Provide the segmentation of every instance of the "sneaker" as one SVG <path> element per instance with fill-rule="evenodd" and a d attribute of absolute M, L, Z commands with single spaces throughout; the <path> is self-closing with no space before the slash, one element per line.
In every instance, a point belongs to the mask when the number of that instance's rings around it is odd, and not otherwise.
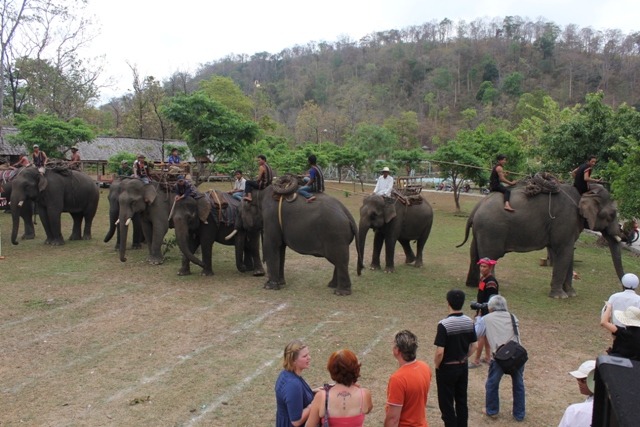
<path fill-rule="evenodd" d="M 483 414 L 492 419 L 496 419 L 498 418 L 498 414 L 497 413 L 495 414 L 488 414 L 486 411 L 486 409 L 483 409 Z"/>

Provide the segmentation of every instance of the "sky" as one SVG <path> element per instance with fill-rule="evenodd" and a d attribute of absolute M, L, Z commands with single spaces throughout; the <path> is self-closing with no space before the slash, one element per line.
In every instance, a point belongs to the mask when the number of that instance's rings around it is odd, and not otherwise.
<path fill-rule="evenodd" d="M 455 1 L 409 0 L 324 0 L 320 2 L 308 2 L 297 0 L 273 0 L 269 1 L 239 0 L 181 0 L 165 3 L 147 0 L 90 0 L 86 12 L 95 16 L 100 33 L 84 54 L 90 57 L 105 55 L 105 67 L 100 80 L 100 85 L 110 85 L 101 89 L 101 101 L 106 102 L 110 97 L 122 95 L 131 88 L 132 74 L 127 62 L 136 66 L 141 76 L 151 75 L 159 79 L 167 78 L 175 71 L 195 71 L 200 65 L 226 56 L 231 53 L 280 52 L 285 48 L 311 41 L 334 41 L 346 34 L 354 41 L 374 31 L 397 29 L 430 21 L 448 18 L 453 21 L 512 16 L 527 17 L 534 20 L 541 16 L 563 27 L 571 23 L 599 30 L 616 28 L 628 33 L 640 30 L 640 0 L 459 0 Z"/>

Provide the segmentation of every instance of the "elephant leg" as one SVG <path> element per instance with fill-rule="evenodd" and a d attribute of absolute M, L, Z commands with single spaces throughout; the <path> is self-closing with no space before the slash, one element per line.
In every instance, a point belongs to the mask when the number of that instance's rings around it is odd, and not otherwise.
<path fill-rule="evenodd" d="M 71 213 L 71 215 L 73 219 L 73 224 L 72 233 L 69 238 L 68 240 L 72 241 L 75 240 L 80 240 L 82 237 L 81 233 L 82 219 L 83 218 L 82 213 Z"/>
<path fill-rule="evenodd" d="M 51 210 L 47 210 L 46 217 L 48 220 L 48 224 L 50 228 L 51 238 L 49 245 L 58 246 L 66 244 L 61 233 L 61 212 L 54 212 Z"/>
<path fill-rule="evenodd" d="M 402 239 L 398 239 L 398 241 L 401 245 L 405 254 L 406 260 L 405 259 L 405 264 L 410 264 L 416 261 L 416 256 L 413 251 L 410 245 L 410 241 L 408 240 Z"/>
<path fill-rule="evenodd" d="M 565 282 L 568 273 L 572 273 L 573 259 L 573 242 L 571 245 L 567 245 L 563 247 L 549 249 L 554 261 L 551 284 L 551 290 L 548 297 L 557 298 L 566 298 L 569 296 L 565 290 Z"/>
<path fill-rule="evenodd" d="M 477 247 L 477 241 L 475 237 L 473 237 L 470 247 L 470 264 L 466 282 L 466 286 L 471 287 L 477 288 L 479 283 L 480 275 L 477 263 L 480 260 Z"/>
<path fill-rule="evenodd" d="M 280 258 L 279 275 L 278 280 L 281 285 L 287 284 L 286 283 L 284 273 L 285 258 L 286 250 L 286 244 L 285 246 L 284 242 L 280 248 Z"/>
<path fill-rule="evenodd" d="M 133 229 L 133 239 L 131 249 L 142 249 L 142 242 L 144 241 L 144 237 L 142 231 L 142 222 L 139 214 L 135 214 L 132 219 Z"/>
<path fill-rule="evenodd" d="M 351 294 L 351 282 L 348 269 L 349 265 L 349 242 L 336 242 L 327 252 L 327 260 L 334 265 L 334 270 L 332 279 L 328 286 L 334 288 L 334 294 L 342 296 L 349 295 Z"/>
<path fill-rule="evenodd" d="M 82 240 L 91 240 L 92 238 L 92 227 L 93 215 L 85 213 L 83 216 L 85 224 L 84 223 L 84 228 L 82 236 Z"/>
<path fill-rule="evenodd" d="M 21 210 L 21 216 L 23 220 L 24 226 L 24 232 L 21 239 L 26 240 L 31 240 L 35 238 L 35 229 L 33 221 L 33 202 L 28 202 L 24 204 Z"/>
<path fill-rule="evenodd" d="M 385 264 L 386 264 L 384 272 L 387 273 L 394 273 L 395 271 L 394 259 L 395 253 L 396 239 L 390 236 L 385 236 L 384 242 L 385 244 Z"/>
<path fill-rule="evenodd" d="M 149 245 L 151 250 L 150 251 L 150 255 L 148 259 L 148 263 L 155 265 L 163 264 L 162 247 L 163 242 L 168 226 L 164 227 L 153 224 L 152 241 Z"/>
<path fill-rule="evenodd" d="M 148 260 L 153 256 L 153 239 L 154 241 L 153 232 L 153 228 L 151 223 L 143 220 L 142 223 L 142 230 L 144 235 L 147 242 L 148 250 Z M 126 245 L 124 241 L 120 243 Z"/>
<path fill-rule="evenodd" d="M 370 265 L 370 270 L 381 270 L 380 260 L 380 256 L 382 248 L 384 241 L 384 235 L 379 231 L 374 233 L 374 244 L 371 264 Z"/>
<path fill-rule="evenodd" d="M 333 275 L 331 280 L 328 284 L 328 287 L 333 288 L 337 288 L 338 286 L 338 278 L 337 269 L 338 268 L 334 267 Z"/>
<path fill-rule="evenodd" d="M 280 236 L 270 236 L 265 233 L 265 236 L 263 250 L 267 264 L 268 279 L 264 286 L 265 289 L 279 290 L 281 285 L 285 284 L 283 271 L 284 267 L 285 246 Z M 276 244 L 276 239 L 281 243 Z"/>
<path fill-rule="evenodd" d="M 265 274 L 262 261 L 260 257 L 260 245 L 259 243 L 260 237 L 259 233 L 252 233 L 256 235 L 250 235 L 246 244 L 245 249 L 249 248 L 249 253 L 252 260 L 253 271 L 253 276 L 264 276 Z"/>
<path fill-rule="evenodd" d="M 571 251 L 572 255 L 570 261 L 570 265 L 566 270 L 566 274 L 563 280 L 563 289 L 565 293 L 566 293 L 568 297 L 573 297 L 578 296 L 577 291 L 573 287 L 573 281 L 574 259 L 574 250 L 572 247 Z"/>
<path fill-rule="evenodd" d="M 202 261 L 205 266 L 202 270 L 200 274 L 202 276 L 213 276 L 214 274 L 212 267 L 212 251 L 214 242 L 212 238 L 204 239 L 201 237 L 200 240 L 200 246 L 202 250 Z M 202 233 L 201 231 L 200 236 L 211 236 L 215 236 L 216 231 L 206 231 L 201 227 Z M 215 223 L 211 224 L 211 223 L 207 226 L 206 224 L 204 227 L 210 226 L 215 227 Z M 195 253 L 197 246 L 191 250 L 191 253 Z"/>
<path fill-rule="evenodd" d="M 414 266 L 418 268 L 422 268 L 424 266 L 423 259 L 423 252 L 428 236 L 422 236 L 417 240 L 416 247 L 416 260 Z"/>

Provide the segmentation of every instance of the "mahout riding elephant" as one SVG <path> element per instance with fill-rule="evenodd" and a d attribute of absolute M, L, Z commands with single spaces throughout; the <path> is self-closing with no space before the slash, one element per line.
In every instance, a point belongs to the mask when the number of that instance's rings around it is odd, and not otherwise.
<path fill-rule="evenodd" d="M 35 238 L 35 225 L 33 216 L 35 212 L 35 203 L 30 201 L 25 204 L 23 204 L 20 210 L 20 217 L 22 218 L 24 227 L 24 232 L 20 239 L 24 240 L 31 240 Z M 0 195 L 9 202 L 11 199 L 11 194 L 13 185 L 12 181 L 9 181 L 0 183 Z M 10 213 L 10 203 L 5 208 L 7 213 Z"/>
<path fill-rule="evenodd" d="M 252 202 L 243 201 L 241 208 L 241 215 L 244 226 L 251 229 L 261 222 L 263 226 L 263 255 L 267 265 L 268 279 L 264 286 L 267 289 L 278 289 L 286 283 L 284 275 L 285 252 L 288 247 L 301 254 L 323 257 L 334 265 L 334 272 L 328 287 L 335 288 L 334 293 L 338 295 L 351 295 L 351 282 L 348 269 L 349 265 L 349 246 L 355 237 L 358 256 L 357 267 L 357 274 L 361 275 L 362 265 L 362 253 L 358 244 L 357 224 L 348 209 L 337 199 L 323 193 L 316 194 L 316 200 L 307 204 L 304 198 L 292 196 L 293 201 L 275 200 L 273 186 L 269 186 L 265 190 L 252 190 Z"/>
<path fill-rule="evenodd" d="M 164 237 L 169 228 L 169 216 L 171 205 L 174 199 L 174 193 L 167 188 L 163 188 L 157 181 L 146 185 L 139 179 L 123 179 L 119 199 L 119 216 L 118 223 L 120 230 L 121 242 L 127 242 L 128 226 L 135 214 L 140 214 L 143 234 L 148 247 L 148 263 L 156 265 L 163 263 L 162 246 Z M 126 244 L 121 244 L 119 250 L 120 260 L 126 263 Z"/>
<path fill-rule="evenodd" d="M 21 209 L 29 202 L 36 202 L 39 216 L 47 237 L 44 244 L 59 245 L 65 244 L 61 231 L 61 212 L 69 212 L 73 219 L 73 229 L 69 240 L 91 240 L 91 227 L 99 202 L 99 190 L 93 179 L 83 172 L 68 170 L 47 169 L 41 174 L 36 167 L 30 166 L 25 168 L 12 180 L 11 208 L 13 223 L 11 240 L 14 245 L 18 245 L 17 238 Z M 83 219 L 85 223 L 83 232 L 82 227 Z"/>
<path fill-rule="evenodd" d="M 624 274 L 621 260 L 620 239 L 615 207 L 610 198 L 609 192 L 601 185 L 592 185 L 592 190 L 581 197 L 575 188 L 566 184 L 560 184 L 558 194 L 541 194 L 531 197 L 525 196 L 523 188 L 517 188 L 511 191 L 511 205 L 516 212 L 505 211 L 502 193 L 493 193 L 478 203 L 469 216 L 465 231 L 465 239 L 458 247 L 462 246 L 468 239 L 470 227 L 474 230 L 470 251 L 470 264 L 466 285 L 477 287 L 479 280 L 479 271 L 476 264 L 480 258 L 487 257 L 496 260 L 509 252 L 529 252 L 546 248 L 553 261 L 553 267 L 550 296 L 554 298 L 564 298 L 578 295 L 572 287 L 574 244 L 587 223 L 589 229 L 601 232 L 603 237 L 607 240 L 616 272 L 620 279 Z"/>
<path fill-rule="evenodd" d="M 190 261 L 203 268 L 201 275 L 210 276 L 214 274 L 212 267 L 212 249 L 214 242 L 222 244 L 235 246 L 236 266 L 239 272 L 254 271 L 254 276 L 264 276 L 264 272 L 259 253 L 259 232 L 248 232 L 241 229 L 234 233 L 237 214 L 237 208 L 240 202 L 228 196 L 226 192 L 215 191 L 216 194 L 206 193 L 199 198 L 187 197 L 177 201 L 173 210 L 172 219 L 178 244 L 183 254 L 182 265 L 177 275 L 190 275 Z M 198 259 L 194 254 L 199 246 L 202 250 L 202 260 Z M 235 207 L 228 209 L 224 205 L 221 209 L 218 201 Z"/>
<path fill-rule="evenodd" d="M 385 257 L 386 265 L 385 272 L 395 272 L 394 259 L 396 241 L 400 242 L 404 250 L 407 264 L 415 262 L 415 267 L 423 267 L 423 249 L 430 233 L 433 221 L 433 211 L 429 203 L 422 196 L 420 204 L 415 203 L 409 206 L 402 203 L 396 199 L 386 199 L 379 195 L 372 195 L 365 198 L 360 209 L 359 234 L 359 243 L 363 254 L 367 235 L 369 229 L 374 229 L 374 243 L 372 259 L 370 269 L 375 270 L 380 270 L 380 254 L 384 243 L 385 247 Z M 417 241 L 415 255 L 410 245 L 411 240 Z"/>
<path fill-rule="evenodd" d="M 107 234 L 104 239 L 105 244 L 110 241 L 114 234 L 116 234 L 116 239 L 115 250 L 119 251 L 121 242 L 120 235 L 120 227 L 117 226 L 120 212 L 119 198 L 123 187 L 122 185 L 123 181 L 122 180 L 118 180 L 111 183 L 108 196 L 109 204 L 109 229 Z M 133 230 L 133 240 L 131 249 L 138 249 L 142 248 L 142 243 L 144 239 L 140 214 L 136 213 L 132 218 Z"/>

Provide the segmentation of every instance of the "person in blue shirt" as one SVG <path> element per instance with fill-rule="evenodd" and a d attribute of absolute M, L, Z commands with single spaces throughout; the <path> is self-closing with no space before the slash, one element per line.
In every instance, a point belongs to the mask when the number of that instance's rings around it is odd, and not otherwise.
<path fill-rule="evenodd" d="M 317 159 L 316 155 L 312 154 L 307 158 L 310 166 L 309 177 L 304 179 L 306 184 L 305 186 L 298 189 L 298 193 L 307 199 L 307 202 L 311 202 L 317 198 L 310 193 L 313 192 L 319 193 L 324 192 L 324 178 L 322 170 L 317 164 Z"/>
<path fill-rule="evenodd" d="M 181 164 L 181 160 L 178 154 L 178 150 L 179 149 L 175 148 L 171 151 L 171 154 L 168 159 L 168 164 L 171 165 L 175 165 L 177 166 Z"/>
<path fill-rule="evenodd" d="M 283 361 L 282 365 L 284 369 L 281 372 L 275 384 L 275 390 L 277 407 L 276 416 L 276 427 L 294 427 L 304 426 L 310 414 L 310 406 L 313 400 L 314 392 L 301 376 L 302 371 L 309 368 L 311 358 L 306 344 L 299 340 L 294 340 L 287 344 L 284 350 Z"/>

